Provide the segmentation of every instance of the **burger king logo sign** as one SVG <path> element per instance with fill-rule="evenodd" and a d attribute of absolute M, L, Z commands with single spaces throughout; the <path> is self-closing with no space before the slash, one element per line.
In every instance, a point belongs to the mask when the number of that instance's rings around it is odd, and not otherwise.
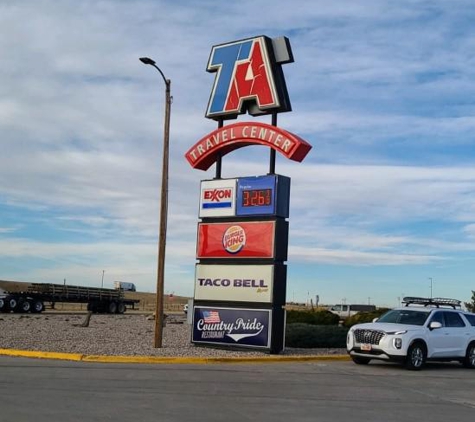
<path fill-rule="evenodd" d="M 245 231 L 242 227 L 238 225 L 234 225 L 227 228 L 223 235 L 222 242 L 224 249 L 228 252 L 232 254 L 236 254 L 242 250 L 246 243 L 246 236 Z"/>

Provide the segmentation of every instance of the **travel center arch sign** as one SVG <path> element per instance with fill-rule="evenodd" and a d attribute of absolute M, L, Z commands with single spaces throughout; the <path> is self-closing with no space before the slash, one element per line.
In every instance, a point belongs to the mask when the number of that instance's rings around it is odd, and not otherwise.
<path fill-rule="evenodd" d="M 261 145 L 269 147 L 279 152 L 287 158 L 294 161 L 301 162 L 311 149 L 311 145 L 302 139 L 300 137 L 278 127 L 258 122 L 247 122 L 243 123 L 236 123 L 219 128 L 202 138 L 188 150 L 185 156 L 187 160 L 194 169 L 207 170 L 219 158 L 237 149 L 248 146 L 255 145 Z"/>
<path fill-rule="evenodd" d="M 288 238 L 288 225 L 290 193 L 290 178 L 271 172 L 263 176 L 250 176 L 222 180 L 220 174 L 221 158 L 230 152 L 246 146 L 259 145 L 271 148 L 290 160 L 301 162 L 310 151 L 311 145 L 298 136 L 277 126 L 277 113 L 292 111 L 281 65 L 294 62 L 289 40 L 285 37 L 270 39 L 265 35 L 213 46 L 206 71 L 216 74 L 205 117 L 218 121 L 218 128 L 200 139 L 186 152 L 185 157 L 193 168 L 206 171 L 217 162 L 217 175 L 214 179 L 201 181 L 200 206 L 197 235 L 197 244 L 192 319 L 192 342 L 199 345 L 264 349 L 272 353 L 280 353 L 284 347 L 285 316 Z M 239 122 L 223 126 L 224 121 L 247 113 L 253 116 L 273 115 L 273 125 L 258 122 Z"/>

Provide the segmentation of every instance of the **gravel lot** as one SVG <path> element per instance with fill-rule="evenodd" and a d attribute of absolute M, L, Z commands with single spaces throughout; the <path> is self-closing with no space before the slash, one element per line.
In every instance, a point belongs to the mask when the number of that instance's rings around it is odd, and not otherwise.
<path fill-rule="evenodd" d="M 37 351 L 76 353 L 91 355 L 159 356 L 176 357 L 219 357 L 262 356 L 267 353 L 255 351 L 237 351 L 221 350 L 195 346 L 190 343 L 191 334 L 190 325 L 186 323 L 185 316 L 169 316 L 163 331 L 163 341 L 162 348 L 158 349 L 153 348 L 154 334 L 154 321 L 147 319 L 147 315 L 134 314 L 116 315 L 93 315 L 88 328 L 79 326 L 86 318 L 86 314 L 58 314 L 50 313 L 41 315 L 29 314 L 0 314 L 0 349 L 15 349 Z M 287 348 L 282 355 L 289 356 L 346 354 L 346 349 L 299 349 Z"/>

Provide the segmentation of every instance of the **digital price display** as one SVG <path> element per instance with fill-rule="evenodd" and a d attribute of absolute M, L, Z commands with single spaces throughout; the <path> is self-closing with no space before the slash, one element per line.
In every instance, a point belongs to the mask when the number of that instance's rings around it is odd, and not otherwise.
<path fill-rule="evenodd" d="M 289 214 L 290 182 L 290 178 L 278 175 L 268 175 L 252 177 L 238 178 L 237 188 L 236 215 L 241 216 L 257 215 L 276 216 L 287 218 Z"/>
<path fill-rule="evenodd" d="M 248 190 L 243 188 L 242 195 L 242 204 L 241 202 L 242 207 L 268 206 L 272 204 L 272 196 L 273 192 L 272 189 L 252 189 Z"/>

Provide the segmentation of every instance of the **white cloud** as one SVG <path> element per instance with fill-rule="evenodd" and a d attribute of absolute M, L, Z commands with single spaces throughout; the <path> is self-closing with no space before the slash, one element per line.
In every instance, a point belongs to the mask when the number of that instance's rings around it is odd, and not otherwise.
<path fill-rule="evenodd" d="M 365 252 L 352 250 L 315 248 L 307 247 L 291 247 L 289 251 L 289 260 L 295 258 L 296 262 L 303 261 L 308 261 L 323 264 L 335 264 L 340 265 L 344 263 L 347 265 L 364 266 L 366 265 L 370 266 L 381 265 L 387 266 L 398 265 L 418 265 L 432 263 L 445 260 L 443 258 L 435 256 L 374 252 Z"/>
<path fill-rule="evenodd" d="M 474 239 L 475 237 L 475 222 L 474 224 L 470 224 L 464 227 L 463 231 L 464 231 L 469 238 Z"/>
<path fill-rule="evenodd" d="M 8 227 L 0 227 L 0 234 L 3 233 L 10 233 L 16 231 L 14 230 L 18 230 L 16 228 Z"/>
<path fill-rule="evenodd" d="M 474 220 L 475 200 L 471 194 L 475 181 L 475 172 L 472 168 L 452 167 L 429 168 L 409 166 L 384 166 L 380 165 L 360 166 L 320 165 L 322 166 L 303 166 L 294 172 L 293 205 L 299 208 L 307 207 L 309 213 L 330 216 L 335 213 L 349 216 L 356 213 L 364 220 L 365 216 L 378 217 L 386 220 L 401 219 L 411 220 L 435 218 L 450 221 Z"/>

